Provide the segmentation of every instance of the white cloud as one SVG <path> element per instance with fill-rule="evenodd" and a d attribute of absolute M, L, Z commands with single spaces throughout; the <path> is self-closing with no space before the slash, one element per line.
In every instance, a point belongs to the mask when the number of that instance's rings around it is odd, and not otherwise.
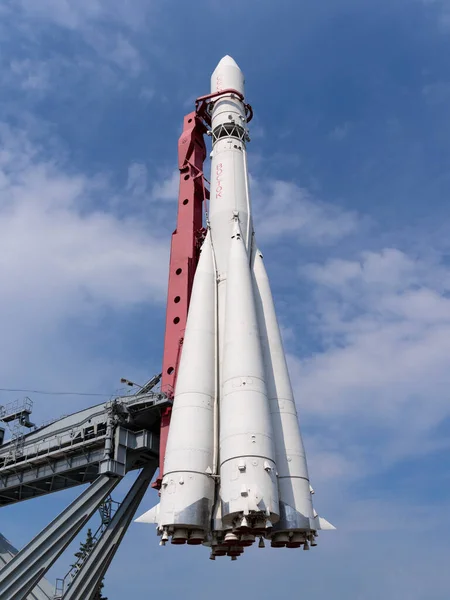
<path fill-rule="evenodd" d="M 338 125 L 331 131 L 329 135 L 330 139 L 334 140 L 335 141 L 341 141 L 346 138 L 350 130 L 351 126 L 350 122 L 345 122 L 344 124 Z"/>
<path fill-rule="evenodd" d="M 144 18 L 148 13 L 151 7 L 150 3 L 139 0 L 135 0 L 131 3 L 120 0 L 41 0 L 37 3 L 33 0 L 19 0 L 19 4 L 23 12 L 27 17 L 50 22 L 69 29 L 78 29 L 91 23 L 112 22 L 123 24 L 129 27 L 137 28 L 142 26 Z"/>
<path fill-rule="evenodd" d="M 174 171 L 170 176 L 166 178 L 161 182 L 156 182 L 153 187 L 152 191 L 152 195 L 154 198 L 169 201 L 174 201 L 178 198 L 179 184 L 179 180 L 180 176 L 179 171 Z"/>
<path fill-rule="evenodd" d="M 19 60 L 13 59 L 10 64 L 10 72 L 21 88 L 25 90 L 28 90 L 34 93 L 48 89 L 50 82 L 50 72 L 49 65 L 42 61 L 33 61 L 30 59 Z"/>
<path fill-rule="evenodd" d="M 448 446 L 448 440 L 436 433 L 438 428 L 450 415 L 448 396 L 450 381 L 448 362 L 450 351 L 450 269 L 443 264 L 413 257 L 394 248 L 387 248 L 378 252 L 363 252 L 356 261 L 333 259 L 319 265 L 310 265 L 300 273 L 314 288 L 310 325 L 319 339 L 320 348 L 313 355 L 302 360 L 291 356 L 292 371 L 301 411 L 307 421 L 319 426 L 320 434 L 311 432 L 312 463 L 316 462 L 319 476 L 332 478 L 334 473 L 323 473 L 321 465 L 324 461 L 339 477 L 341 468 L 348 477 L 362 477 L 407 458 L 426 454 Z M 329 453 L 334 456 L 330 464 Z"/>
<path fill-rule="evenodd" d="M 141 195 L 146 193 L 147 189 L 148 173 L 147 168 L 144 163 L 136 163 L 131 164 L 128 169 L 128 177 L 126 186 L 126 190 L 131 192 L 134 195 Z"/>
<path fill-rule="evenodd" d="M 420 0 L 424 5 L 436 7 L 438 11 L 438 20 L 439 26 L 442 32 L 446 33 L 450 32 L 450 4 L 449 0 Z"/>
<path fill-rule="evenodd" d="M 126 367 L 131 369 L 126 375 L 133 376 L 138 366 L 129 365 L 128 355 L 106 346 L 101 350 L 95 348 L 100 339 L 115 342 L 115 329 L 107 333 L 98 326 L 112 311 L 118 328 L 122 318 L 128 318 L 137 308 L 157 306 L 162 310 L 166 289 L 166 274 L 168 258 L 168 239 L 155 236 L 150 222 L 141 215 L 120 218 L 108 209 L 99 209 L 95 206 L 108 206 L 110 196 L 127 196 L 132 190 L 121 192 L 108 186 L 106 177 L 92 178 L 71 171 L 63 160 L 47 156 L 42 149 L 31 143 L 24 132 L 15 130 L 3 124 L 0 128 L 0 275 L 3 284 L 0 299 L 0 387 L 31 387 L 45 389 L 112 391 Z M 39 403 L 46 416 L 68 412 L 91 401 L 54 398 Z M 80 339 L 77 330 L 85 329 L 87 337 Z M 139 372 L 140 379 L 149 375 L 149 369 Z"/>
<path fill-rule="evenodd" d="M 22 154 L 17 158 L 17 148 L 2 153 L 1 242 L 2 276 L 11 282 L 8 292 L 12 296 L 20 290 L 44 295 L 51 294 L 52 281 L 57 281 L 59 290 L 75 299 L 87 293 L 91 298 L 118 306 L 132 302 L 142 302 L 161 293 L 160 272 L 153 271 L 159 261 L 151 269 L 148 258 L 149 254 L 156 251 L 160 260 L 166 245 L 151 237 L 137 220 L 130 218 L 120 221 L 109 213 L 94 211 L 84 214 L 79 210 L 86 199 L 100 193 L 107 195 L 112 192 L 106 188 L 99 191 L 97 181 L 90 180 L 81 174 L 67 174 L 55 162 L 42 160 Z M 11 275 L 19 272 L 23 275 L 20 283 Z M 5 142 L 14 133 L 6 128 L 7 134 L 2 137 Z M 36 284 L 46 278 L 46 286 Z M 22 164 L 18 170 L 15 164 Z"/>
<path fill-rule="evenodd" d="M 431 105 L 435 106 L 440 104 L 447 103 L 450 98 L 450 81 L 436 81 L 438 82 L 431 83 L 424 86 L 422 90 L 422 93 L 426 101 Z"/>
<path fill-rule="evenodd" d="M 155 90 L 148 87 L 144 87 L 141 91 L 139 95 L 140 98 L 145 101 L 149 102 L 153 100 L 155 96 Z"/>
<path fill-rule="evenodd" d="M 132 76 L 136 76 L 141 72 L 143 61 L 139 51 L 123 33 L 102 32 L 98 27 L 94 29 L 87 29 L 85 33 L 85 40 L 97 53 L 102 59 L 113 64 Z"/>
<path fill-rule="evenodd" d="M 355 213 L 342 209 L 338 206 L 314 199 L 307 190 L 292 183 L 280 180 L 260 180 L 251 178 L 252 198 L 256 214 L 255 230 L 259 240 L 270 241 L 289 236 L 301 244 L 330 244 L 356 231 L 361 224 L 359 217 Z"/>
<path fill-rule="evenodd" d="M 137 0 L 131 4 L 112 0 L 43 0 L 39 2 L 20 0 L 20 2 L 8 2 L 4 8 L 4 17 L 0 26 L 0 36 L 4 40 L 15 40 L 14 44 L 3 44 L 2 65 L 2 85 L 8 84 L 32 91 L 51 90 L 53 94 L 61 85 L 60 80 L 78 82 L 95 71 L 96 80 L 104 85 L 112 83 L 122 87 L 124 77 L 138 77 L 147 67 L 147 61 L 143 60 L 138 42 L 138 30 L 143 27 L 152 8 L 148 3 Z M 50 43 L 55 32 L 59 27 L 67 30 L 70 37 L 82 42 L 71 46 L 71 55 L 66 57 L 64 51 L 42 58 L 42 50 Z"/>
<path fill-rule="evenodd" d="M 332 288 L 337 288 L 344 294 L 352 294 L 354 285 L 372 290 L 378 284 L 392 288 L 404 287 L 418 281 L 423 273 L 418 273 L 418 264 L 402 252 L 394 248 L 386 248 L 379 252 L 363 252 L 359 261 L 336 259 L 331 259 L 323 265 L 308 265 L 304 270 L 305 275 L 317 283 Z"/>
<path fill-rule="evenodd" d="M 30 17 L 49 20 L 59 25 L 73 30 L 89 21 L 99 19 L 104 13 L 105 6 L 103 0 L 80 0 L 76 1 L 68 0 L 43 0 L 39 2 L 34 2 L 31 0 L 20 0 L 20 5 L 25 14 Z"/>

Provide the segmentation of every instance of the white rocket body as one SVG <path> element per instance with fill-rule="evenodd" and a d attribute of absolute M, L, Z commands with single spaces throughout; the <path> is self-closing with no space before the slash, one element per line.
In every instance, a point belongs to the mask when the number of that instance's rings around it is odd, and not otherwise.
<path fill-rule="evenodd" d="M 262 256 L 256 246 L 251 213 L 245 142 L 249 141 L 245 106 L 240 95 L 225 90 L 235 90 L 244 96 L 244 80 L 242 72 L 231 57 L 227 56 L 220 61 L 211 78 L 211 93 L 226 91 L 214 98 L 211 113 L 212 154 L 209 223 L 195 277 L 177 382 L 164 466 L 160 504 L 137 520 L 156 523 L 163 545 L 169 539 L 174 543 L 206 544 L 212 546 L 212 557 L 224 555 L 237 556 L 259 536 L 269 538 L 273 547 L 296 547 L 314 545 L 318 528 L 334 528 L 313 510 L 305 453 L 298 423 L 294 399 L 271 291 Z"/>

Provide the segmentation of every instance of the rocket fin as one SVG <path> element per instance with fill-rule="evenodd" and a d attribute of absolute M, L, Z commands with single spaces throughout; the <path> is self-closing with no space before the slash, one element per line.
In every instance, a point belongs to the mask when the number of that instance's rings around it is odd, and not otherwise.
<path fill-rule="evenodd" d="M 336 530 L 336 527 L 332 525 L 332 524 L 322 517 L 317 516 L 315 519 L 317 525 L 317 529 L 320 530 Z"/>
<path fill-rule="evenodd" d="M 158 519 L 160 510 L 160 503 L 156 504 L 153 508 L 146 512 L 135 520 L 135 522 L 140 523 L 148 523 L 153 524 L 158 523 Z"/>

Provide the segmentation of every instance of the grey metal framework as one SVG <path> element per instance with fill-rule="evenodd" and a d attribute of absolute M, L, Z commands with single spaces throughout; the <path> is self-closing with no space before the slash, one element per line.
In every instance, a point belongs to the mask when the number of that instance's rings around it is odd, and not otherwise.
<path fill-rule="evenodd" d="M 53 600 L 54 594 L 54 590 L 50 583 L 43 578 L 28 597 L 29 600 Z M 18 553 L 18 551 L 5 537 L 0 534 L 0 570 Z"/>
<path fill-rule="evenodd" d="M 3 551 L 0 537 L 0 599 L 5 600 L 46 600 L 50 598 L 65 600 L 89 600 L 104 576 L 149 485 L 157 467 L 159 455 L 159 434 L 161 414 L 171 403 L 162 393 L 154 393 L 148 384 L 137 395 L 121 397 L 83 410 L 38 428 L 34 427 L 30 420 L 32 406 L 28 400 L 21 406 L 0 407 L 0 418 L 10 427 L 11 439 L 0 446 L 0 506 L 8 505 L 79 485 L 89 484 L 75 501 L 70 505 L 26 546 L 18 553 L 3 537 Z M 48 596 L 49 584 L 42 578 L 95 512 L 105 501 L 122 478 L 130 471 L 141 469 L 140 473 L 121 505 L 100 530 L 92 553 L 84 558 L 71 574 L 70 581 L 60 580 L 64 583 L 52 596 Z"/>

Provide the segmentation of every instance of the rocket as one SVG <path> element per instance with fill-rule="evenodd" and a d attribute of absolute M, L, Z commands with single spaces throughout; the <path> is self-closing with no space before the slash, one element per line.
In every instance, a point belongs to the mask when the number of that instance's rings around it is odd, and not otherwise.
<path fill-rule="evenodd" d="M 231 56 L 224 56 L 211 76 L 210 133 L 212 138 L 210 200 L 204 239 L 194 279 L 174 396 L 173 409 L 167 443 L 159 504 L 139 518 L 138 522 L 155 523 L 163 546 L 170 540 L 172 544 L 205 545 L 211 548 L 211 559 L 227 555 L 234 560 L 257 540 L 261 548 L 267 541 L 273 548 L 309 548 L 317 545 L 318 530 L 335 528 L 314 511 L 304 446 L 299 427 L 293 392 L 269 281 L 254 230 L 247 167 L 247 145 L 250 140 L 244 98 L 244 75 Z"/>

